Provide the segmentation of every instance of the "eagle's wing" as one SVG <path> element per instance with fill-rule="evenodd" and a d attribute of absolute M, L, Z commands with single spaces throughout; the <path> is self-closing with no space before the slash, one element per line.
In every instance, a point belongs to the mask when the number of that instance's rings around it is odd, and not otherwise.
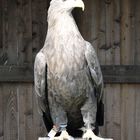
<path fill-rule="evenodd" d="M 35 92 L 37 100 L 37 101 L 39 112 L 39 113 L 43 114 L 41 113 L 46 112 L 46 108 L 47 106 L 46 102 L 45 89 L 46 85 L 45 80 L 46 66 L 46 62 L 44 54 L 41 52 L 39 52 L 36 56 L 34 66 L 34 80 Z"/>
<path fill-rule="evenodd" d="M 86 41 L 86 49 L 85 54 L 86 60 L 88 64 L 89 69 L 91 74 L 91 79 L 92 77 L 93 83 L 95 84 L 96 94 L 99 102 L 102 98 L 103 96 L 103 78 L 100 66 L 98 60 L 96 53 L 94 49 L 90 43 Z"/>

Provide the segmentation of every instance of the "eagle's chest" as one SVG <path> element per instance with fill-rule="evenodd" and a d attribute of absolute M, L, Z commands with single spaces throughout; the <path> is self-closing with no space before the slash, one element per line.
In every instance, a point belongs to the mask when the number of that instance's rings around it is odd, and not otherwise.
<path fill-rule="evenodd" d="M 61 43 L 60 46 L 52 49 L 48 52 L 47 57 L 48 58 L 47 61 L 49 71 L 53 73 L 55 75 L 60 75 L 58 76 L 64 75 L 68 75 L 66 76 L 70 75 L 72 76 L 73 71 L 79 71 L 83 69 L 86 65 L 86 59 L 85 61 L 84 50 L 82 48 L 78 48 L 77 46 L 77 49 L 74 45 L 70 45 L 65 47 L 61 46 Z"/>
<path fill-rule="evenodd" d="M 47 77 L 48 83 L 47 81 L 48 87 L 49 95 L 54 96 L 54 98 L 55 98 L 61 102 L 63 100 L 64 100 L 63 103 L 65 102 L 70 104 L 73 103 L 74 100 L 79 100 L 77 103 L 81 105 L 87 96 L 87 92 L 88 94 L 90 89 L 89 74 L 89 70 L 88 70 L 86 62 L 84 58 L 84 54 L 83 52 L 79 50 L 71 52 L 66 50 L 61 50 L 61 53 L 55 52 L 53 54 L 48 60 L 48 70 Z"/>
<path fill-rule="evenodd" d="M 57 52 L 49 61 L 47 79 L 49 94 L 58 100 L 58 102 L 66 104 L 64 103 L 66 103 L 70 105 L 77 101 L 77 104 L 83 104 L 87 96 L 90 91 L 91 84 L 89 80 L 89 70 L 87 66 L 86 62 L 84 58 L 84 54 L 83 53 L 79 51 L 80 52 L 74 52 L 72 53 L 68 52 L 66 53 L 64 52 L 58 55 Z"/>

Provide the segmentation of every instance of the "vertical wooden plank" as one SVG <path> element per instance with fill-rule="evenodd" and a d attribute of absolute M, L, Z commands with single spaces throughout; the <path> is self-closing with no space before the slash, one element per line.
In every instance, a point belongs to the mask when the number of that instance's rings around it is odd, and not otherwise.
<path fill-rule="evenodd" d="M 106 98 L 105 94 L 106 96 L 105 92 L 106 94 L 105 89 L 106 85 L 104 85 L 104 96 L 103 100 L 104 106 L 104 125 L 99 128 L 100 133 L 102 137 L 106 137 Z"/>
<path fill-rule="evenodd" d="M 17 85 L 17 96 L 18 110 L 18 140 L 25 140 L 25 106 L 26 102 L 25 97 L 26 96 L 25 87 L 24 88 L 23 84 L 19 84 L 21 85 Z"/>
<path fill-rule="evenodd" d="M 76 21 L 81 33 L 85 40 L 89 41 L 92 44 L 96 51 L 98 56 L 100 56 L 100 52 L 99 47 L 105 44 L 104 42 L 105 38 L 105 21 L 104 23 L 105 18 L 103 17 L 105 17 L 104 13 L 106 12 L 104 10 L 105 6 L 104 1 L 94 0 L 90 1 L 84 1 L 85 5 L 85 10 L 86 11 L 82 12 L 78 10 L 75 10 L 74 12 L 74 16 L 76 20 Z M 103 59 L 99 61 L 104 61 L 104 59 Z M 104 57 L 99 57 L 100 59 Z M 102 23 L 102 19 L 104 19 L 103 21 Z M 102 44 L 101 42 L 102 40 Z M 101 54 L 102 56 L 102 53 Z"/>
<path fill-rule="evenodd" d="M 111 0 L 107 0 L 109 1 L 106 1 L 106 45 L 104 49 L 105 49 L 106 53 L 105 59 L 106 61 L 107 66 L 109 64 L 113 64 L 113 58 L 114 60 L 113 55 L 113 31 L 114 33 L 113 24 L 113 15 L 114 17 L 113 8 L 113 2 L 115 1 Z"/>
<path fill-rule="evenodd" d="M 83 37 L 84 35 L 85 40 L 88 40 L 93 46 L 97 53 L 98 49 L 98 45 L 99 39 L 98 33 L 99 35 L 99 30 L 100 14 L 99 16 L 100 12 L 100 2 L 97 0 L 93 0 L 91 1 L 85 2 L 85 6 L 86 8 L 84 12 L 82 17 L 81 18 L 81 22 L 82 22 L 81 26 L 81 30 Z M 77 14 L 82 14 L 83 13 L 79 13 Z M 78 16 L 80 15 L 76 15 Z M 79 22 L 80 24 L 80 21 Z"/>
<path fill-rule="evenodd" d="M 43 47 L 47 32 L 47 9 L 49 2 L 42 0 L 35 0 L 33 1 L 32 2 L 32 30 L 33 44 L 32 42 L 33 60 L 34 60 L 36 53 Z"/>
<path fill-rule="evenodd" d="M 120 140 L 121 136 L 120 138 L 121 133 L 120 129 L 121 127 L 121 123 L 120 118 L 121 114 L 120 110 L 121 106 L 120 107 L 121 102 L 120 93 L 120 85 L 115 84 L 115 85 L 108 84 L 106 85 L 105 100 L 105 125 L 106 131 L 105 129 L 106 135 L 106 137 L 110 137 L 114 139 L 115 140 Z"/>
<path fill-rule="evenodd" d="M 33 89 L 33 115 L 34 125 L 35 139 L 37 139 L 39 137 L 43 137 L 47 135 L 47 131 L 44 124 L 42 116 L 40 115 L 37 108 L 38 108 L 36 103 L 36 99 L 34 91 L 35 92 Z"/>
<path fill-rule="evenodd" d="M 100 132 L 102 137 L 107 137 L 107 125 L 106 127 L 107 123 L 107 106 L 106 105 L 107 99 L 106 95 L 107 91 L 107 83 L 104 87 L 104 99 L 103 97 L 104 105 L 104 127 L 103 125 L 100 129 Z"/>
<path fill-rule="evenodd" d="M 113 103 L 114 105 L 113 100 L 113 96 L 114 92 L 113 94 L 113 89 L 111 84 L 107 84 L 109 85 L 106 85 L 105 94 L 105 123 L 106 133 L 106 137 L 112 137 L 113 133 L 111 132 L 114 130 L 109 128 L 113 128 Z"/>
<path fill-rule="evenodd" d="M 32 84 L 26 84 L 24 85 L 25 97 L 25 137 L 27 140 L 30 139 L 28 140 L 32 139 L 33 136 L 34 138 L 34 134 L 33 127 L 34 129 L 33 124 L 33 111 L 32 106 L 33 108 L 32 92 Z"/>
<path fill-rule="evenodd" d="M 105 124 L 103 129 L 102 127 L 103 136 L 108 137 L 110 137 L 114 139 L 115 140 L 121 140 L 121 119 L 120 121 L 121 113 L 121 102 L 120 85 L 118 84 L 113 85 L 111 84 L 107 84 L 105 87 Z"/>
<path fill-rule="evenodd" d="M 7 0 L 1 0 L 2 2 L 2 26 L 3 24 L 2 29 L 2 37 L 3 41 L 2 43 L 3 49 L 3 53 L 4 51 L 6 55 L 7 55 L 8 41 L 8 7 Z M 6 56 L 6 59 L 1 63 L 4 64 L 6 65 L 8 61 L 8 59 Z"/>
<path fill-rule="evenodd" d="M 34 130 L 35 134 L 34 138 L 37 139 L 39 137 L 41 137 L 40 130 L 40 124 L 39 113 L 37 109 L 37 106 L 35 97 L 35 93 L 34 92 L 36 91 L 33 90 L 33 118 L 34 124 L 33 122 L 34 126 L 35 129 Z"/>
<path fill-rule="evenodd" d="M 16 52 L 18 52 L 17 39 L 17 4 L 15 0 L 9 0 L 7 1 L 8 7 L 8 31 L 7 36 L 8 34 L 7 38 L 8 36 L 8 50 L 7 48 L 8 54 L 8 64 L 17 64 L 17 57 L 18 53 Z"/>
<path fill-rule="evenodd" d="M 0 84 L 0 140 L 4 140 L 4 108 L 3 95 L 3 84 Z"/>
<path fill-rule="evenodd" d="M 17 101 L 16 86 L 8 84 L 4 85 L 3 91 L 4 95 L 4 107 L 5 105 L 4 112 L 4 139 L 7 140 L 14 140 L 18 139 L 18 127 L 17 122 L 18 124 L 17 113 Z"/>
<path fill-rule="evenodd" d="M 81 22 L 81 31 L 82 35 L 85 39 L 89 41 L 90 36 L 90 32 L 91 33 L 89 29 L 91 28 L 91 22 L 89 18 L 87 17 L 92 17 L 92 13 L 90 12 L 91 10 L 92 5 L 91 7 L 92 4 L 87 1 L 89 0 L 86 0 L 84 1 L 85 5 L 85 10 L 82 14 L 80 22 Z"/>
<path fill-rule="evenodd" d="M 126 120 L 125 120 L 127 116 L 126 115 L 126 104 L 125 102 L 126 98 L 126 94 L 128 93 L 125 92 L 125 88 L 122 84 L 121 87 L 121 140 L 125 140 L 126 138 L 127 133 L 126 132 L 126 127 L 125 123 L 126 125 Z"/>
<path fill-rule="evenodd" d="M 25 54 L 25 62 L 23 63 L 31 64 L 32 62 L 32 22 L 31 7 L 31 0 L 23 0 L 23 14 L 22 12 L 23 16 L 23 21 L 24 25 L 23 23 L 24 27 L 23 38 L 22 42 L 23 40 L 23 50 Z"/>
<path fill-rule="evenodd" d="M 82 24 L 82 31 L 81 29 L 82 34 L 86 40 L 90 41 L 91 37 L 90 39 L 91 35 L 91 30 L 90 32 L 91 26 L 91 21 L 89 17 L 91 17 L 92 19 L 93 13 L 90 11 L 94 10 L 92 9 L 93 3 L 93 1 L 88 2 L 88 0 L 85 0 L 85 6 L 86 4 L 85 9 L 84 13 L 83 11 L 83 16 L 81 20 Z"/>
<path fill-rule="evenodd" d="M 134 55 L 132 52 L 133 49 L 131 45 L 132 42 L 131 37 L 131 31 L 130 33 L 131 29 L 130 14 L 131 9 L 130 6 L 130 0 L 122 0 L 121 3 L 121 64 L 133 64 L 133 59 L 132 59 Z"/>
<path fill-rule="evenodd" d="M 101 17 L 102 22 L 105 17 L 105 19 L 103 24 L 103 28 L 105 25 L 105 29 L 104 30 L 100 30 L 102 34 L 103 35 L 105 31 L 105 44 L 104 42 L 101 46 L 100 44 L 100 50 L 104 50 L 103 51 L 105 54 L 105 60 L 104 58 L 102 59 L 106 61 L 103 63 L 106 64 L 120 64 L 120 1 L 116 0 L 110 0 L 102 3 L 105 3 L 105 7 L 99 9 L 104 10 L 105 10 L 103 14 L 105 15 Z"/>
<path fill-rule="evenodd" d="M 140 94 L 139 93 L 140 89 L 140 85 L 136 85 L 135 87 L 136 97 L 136 109 L 135 107 L 136 115 L 136 119 L 135 123 L 136 129 L 135 130 L 136 132 L 135 133 L 136 139 L 134 140 L 139 140 L 140 138 L 140 108 L 139 110 L 140 106 Z"/>
<path fill-rule="evenodd" d="M 114 140 L 121 140 L 121 118 L 120 120 L 121 116 L 121 100 L 120 85 L 118 84 L 114 84 L 116 85 L 112 85 L 113 91 L 113 111 L 112 109 L 113 113 L 112 111 L 113 115 L 113 121 L 112 119 L 113 123 L 112 132 L 112 137 L 113 135 Z"/>
<path fill-rule="evenodd" d="M 136 20 L 135 22 L 136 18 L 136 12 L 135 14 L 136 10 L 135 12 L 136 8 L 136 1 L 132 1 L 132 0 L 130 2 L 130 15 L 129 13 L 130 21 L 130 29 L 131 43 L 130 51 L 131 53 L 130 52 L 131 56 L 131 60 L 130 64 L 135 64 L 135 54 L 136 40 L 136 32 L 138 27 L 135 26 Z"/>
<path fill-rule="evenodd" d="M 113 20 L 114 24 L 114 28 L 113 43 L 113 48 L 114 54 L 113 52 L 114 57 L 113 55 L 114 59 L 114 63 L 115 65 L 119 65 L 120 63 L 120 42 L 121 44 L 120 39 L 120 22 L 121 18 L 120 9 L 121 5 L 120 4 L 120 0 L 114 0 L 113 8 L 114 16 Z"/>
<path fill-rule="evenodd" d="M 35 1 L 32 1 L 32 43 L 33 55 L 33 59 L 35 59 L 36 53 L 39 51 L 41 47 L 42 47 L 44 46 L 40 46 L 39 41 L 39 30 L 38 17 L 39 17 L 38 14 L 38 10 L 37 9 L 38 5 L 37 0 L 33 0 Z"/>
<path fill-rule="evenodd" d="M 135 120 L 135 85 L 129 85 L 129 86 L 126 84 L 122 86 L 121 101 L 122 102 L 121 107 L 121 139 L 123 140 L 125 139 L 130 140 L 134 139 L 135 140 L 135 122 L 134 124 Z"/>
<path fill-rule="evenodd" d="M 0 7 L 0 53 L 2 50 L 3 43 L 2 45 L 3 40 L 2 42 L 3 38 L 2 34 L 3 32 L 3 25 L 2 20 L 3 22 L 2 15 L 2 11 L 3 5 L 2 0 L 0 2 L 1 2 Z"/>
<path fill-rule="evenodd" d="M 8 9 L 7 4 L 7 0 L 2 0 L 2 7 L 3 5 L 2 10 L 2 15 L 3 29 L 3 33 L 2 31 L 3 35 L 2 33 L 3 39 L 3 48 L 7 48 L 7 41 L 8 43 L 7 39 L 8 28 L 7 30 L 8 26 L 7 16 L 8 18 L 7 11 Z"/>
<path fill-rule="evenodd" d="M 121 95 L 121 103 L 122 101 L 121 108 L 121 140 L 126 139 L 128 140 L 135 139 L 135 101 L 135 86 L 133 85 L 129 85 L 125 84 L 121 86 L 122 91 Z M 121 1 L 121 16 L 122 14 L 121 21 L 121 64 L 125 65 L 130 64 L 134 64 L 134 46 L 132 46 L 133 42 L 131 36 L 132 32 L 132 28 L 131 24 L 132 24 L 131 20 L 132 4 L 130 0 L 125 0 Z"/>
<path fill-rule="evenodd" d="M 136 42 L 135 51 L 135 64 L 139 65 L 140 63 L 140 46 L 139 48 L 140 42 L 140 9 L 139 4 L 140 6 L 140 1 L 138 0 L 136 0 L 135 3 L 135 40 L 134 41 Z"/>
<path fill-rule="evenodd" d="M 128 140 L 136 139 L 135 132 L 136 131 L 135 126 L 135 112 L 136 114 L 135 109 L 135 105 L 136 101 L 135 94 L 135 85 L 131 85 L 133 86 L 129 89 L 129 92 L 132 94 L 129 96 L 129 100 L 127 105 L 128 109 L 128 111 L 127 112 L 129 117 L 127 118 L 129 119 L 128 122 L 128 128 L 131 128 L 129 129 L 128 130 L 128 138 L 129 136 Z M 130 112 L 129 114 L 129 110 L 133 110 Z M 131 104 L 131 107 L 128 106 Z"/>
<path fill-rule="evenodd" d="M 91 32 L 89 37 L 89 41 L 93 46 L 96 51 L 97 54 L 98 49 L 98 45 L 99 37 L 98 39 L 99 35 L 98 37 L 99 31 L 99 27 L 100 23 L 99 25 L 100 19 L 100 15 L 99 17 L 100 13 L 100 6 L 99 8 L 100 4 L 99 0 L 92 0 L 92 2 L 87 2 L 90 4 L 90 8 L 91 7 L 89 12 L 91 13 L 90 20 L 91 27 L 87 30 L 89 30 Z"/>
<path fill-rule="evenodd" d="M 41 47 L 44 45 L 45 40 L 47 32 L 47 9 L 48 5 L 47 1 L 41 0 L 40 0 L 38 4 L 39 19 L 39 28 L 40 26 L 39 35 L 39 43 Z"/>
<path fill-rule="evenodd" d="M 96 0 L 92 0 L 88 1 L 90 0 L 86 0 L 84 1 L 85 5 L 85 9 L 84 13 L 83 11 L 80 10 L 82 9 L 75 9 L 74 12 L 74 16 L 75 18 L 81 33 L 84 39 L 88 41 L 93 42 L 91 41 L 95 39 L 92 38 L 91 40 L 91 29 L 93 29 L 93 27 L 91 23 L 92 23 L 93 19 L 95 19 L 94 15 L 96 15 L 97 14 L 93 12 L 97 12 L 93 10 L 95 10 L 95 6 L 98 1 Z"/>
<path fill-rule="evenodd" d="M 17 40 L 18 48 L 17 55 L 18 59 L 17 61 L 17 65 L 22 65 L 24 63 L 25 57 L 24 42 L 25 40 L 23 39 L 23 35 L 25 31 L 25 24 L 26 24 L 24 20 L 24 16 L 25 16 L 23 13 L 23 4 L 24 4 L 23 0 L 17 0 L 17 17 L 18 15 L 17 20 Z"/>
<path fill-rule="evenodd" d="M 106 13 L 105 6 L 105 2 L 101 0 L 98 2 L 100 3 L 99 7 L 100 11 L 99 14 L 100 12 L 99 18 L 100 16 L 99 20 L 100 18 L 99 28 L 98 41 L 99 39 L 98 44 L 98 51 L 97 49 L 100 64 L 105 65 L 105 50 L 104 49 L 106 45 L 106 23 L 105 25 L 106 21 L 106 15 L 105 17 Z"/>

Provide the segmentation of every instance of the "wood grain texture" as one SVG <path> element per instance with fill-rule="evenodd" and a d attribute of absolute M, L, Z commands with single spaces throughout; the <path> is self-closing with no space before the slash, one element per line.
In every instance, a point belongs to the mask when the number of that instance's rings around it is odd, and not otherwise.
<path fill-rule="evenodd" d="M 135 20 L 135 25 L 134 23 L 135 29 L 135 39 L 134 39 L 136 44 L 135 45 L 135 64 L 136 64 L 140 65 L 140 46 L 139 48 L 140 40 L 140 7 L 139 9 L 140 1 L 138 0 L 136 0 L 135 4 L 134 2 L 135 17 L 133 17 Z"/>
<path fill-rule="evenodd" d="M 32 138 L 36 139 L 40 136 L 45 136 L 46 132 L 46 130 L 43 124 L 41 116 L 38 114 L 35 102 L 35 98 L 32 84 L 24 84 L 18 83 L 16 84 L 2 84 L 4 85 L 0 88 L 3 93 L 5 93 L 2 99 L 6 109 L 2 111 L 4 111 L 4 131 L 3 129 L 5 139 L 13 139 L 15 138 L 20 140 Z M 139 96 L 139 85 L 135 86 L 136 85 L 129 85 L 129 89 L 127 85 L 123 85 L 120 89 L 120 85 L 112 85 L 110 84 L 105 86 L 105 120 L 104 133 L 101 135 L 104 137 L 112 137 L 116 140 L 119 140 L 121 136 L 122 138 L 120 139 L 128 139 L 136 137 L 138 140 L 139 132 Z M 3 140 L 3 137 L 0 137 L 2 140 Z M 0 102 L 1 105 L 3 103 L 1 102 Z M 1 106 L 0 106 L 1 109 L 3 107 Z M 35 128 L 33 129 L 30 128 Z"/>
<path fill-rule="evenodd" d="M 111 86 L 113 87 L 113 126 L 112 130 L 113 128 L 112 132 L 114 140 L 118 140 L 121 139 L 121 135 L 120 137 L 121 131 L 121 117 L 120 119 L 121 115 L 121 95 L 120 91 L 121 93 L 120 86 L 119 84 Z"/>
<path fill-rule="evenodd" d="M 132 46 L 131 45 L 132 41 L 131 43 L 132 39 L 131 41 L 131 24 L 130 20 L 131 4 L 131 0 L 124 0 L 122 1 L 121 2 L 121 64 L 127 65 L 128 64 L 133 64 L 134 60 L 133 59 L 134 55 L 132 50 L 133 50 Z"/>
<path fill-rule="evenodd" d="M 34 102 L 34 94 L 32 90 L 33 89 L 33 85 L 31 84 L 27 84 L 18 83 L 14 84 L 1 84 L 0 87 L 0 93 L 5 93 L 0 95 L 0 140 L 28 140 L 33 139 L 37 140 L 39 136 L 45 136 L 46 132 L 46 130 L 43 126 L 43 123 L 41 117 L 38 113 L 36 108 L 37 107 L 32 105 L 36 102 Z"/>
<path fill-rule="evenodd" d="M 140 106 L 140 85 L 135 85 L 135 100 L 136 104 L 135 109 L 135 116 L 136 114 L 135 119 L 136 119 L 135 122 L 134 126 L 135 124 L 135 133 L 134 131 L 135 139 L 138 140 L 139 140 L 140 134 L 140 108 L 139 110 Z"/>
<path fill-rule="evenodd" d="M 31 0 L 24 0 L 23 5 L 23 19 L 24 25 L 23 40 L 24 45 L 23 48 L 24 46 L 25 56 L 25 61 L 24 63 L 32 64 L 32 54 L 31 56 L 32 52 L 32 22 L 31 7 Z"/>
<path fill-rule="evenodd" d="M 35 91 L 33 89 L 33 115 L 34 113 L 33 117 L 34 123 L 34 127 L 35 139 L 37 139 L 39 137 L 45 137 L 47 135 L 47 131 L 45 127 L 45 125 L 43 121 L 42 116 L 39 114 L 36 102 L 36 97 L 34 96 L 35 92 L 34 94 Z"/>
<path fill-rule="evenodd" d="M 90 20 L 91 25 L 90 25 L 88 30 L 90 31 L 90 36 L 86 36 L 88 40 L 93 46 L 97 54 L 98 50 L 99 39 L 98 34 L 99 36 L 99 30 L 100 22 L 99 24 L 100 20 L 100 7 L 99 9 L 100 5 L 100 1 L 96 0 L 92 0 L 94 1 L 90 4 L 90 11 L 89 11 L 91 15 L 88 15 L 91 17 Z"/>
<path fill-rule="evenodd" d="M 78 23 L 80 31 L 83 37 L 88 41 L 90 41 L 92 36 L 91 35 L 91 30 L 92 22 L 91 24 L 92 20 L 91 20 L 87 17 L 91 17 L 91 19 L 95 17 L 93 17 L 93 12 L 95 9 L 93 11 L 94 3 L 97 1 L 95 0 L 90 1 L 90 5 L 89 3 L 88 5 L 88 0 L 83 1 L 86 3 L 87 3 L 85 6 L 85 12 L 79 11 L 80 9 L 77 10 L 78 12 L 77 16 L 80 15 L 78 18 Z M 84 27 L 86 28 L 83 28 Z"/>
<path fill-rule="evenodd" d="M 120 40 L 121 42 L 120 38 L 121 40 L 120 35 L 120 25 L 121 13 L 120 8 L 121 10 L 120 0 L 114 0 L 113 3 L 113 13 L 114 11 L 113 24 L 114 25 L 113 29 L 114 27 L 113 32 L 113 60 L 115 65 L 120 65 L 120 46 L 121 48 L 120 44 L 121 44 Z"/>
<path fill-rule="evenodd" d="M 18 133 L 18 125 L 17 110 L 17 100 L 16 87 L 17 86 L 13 85 L 8 84 L 7 86 L 5 84 L 3 88 L 3 92 L 5 93 L 4 96 L 4 107 L 5 105 L 4 110 L 4 139 L 9 140 L 13 140 L 17 139 Z M 8 88 L 6 87 L 8 86 Z"/>
<path fill-rule="evenodd" d="M 8 9 L 7 16 L 8 28 L 7 35 L 8 47 L 7 45 L 8 49 L 7 47 L 8 55 L 8 62 L 6 63 L 11 64 L 17 64 L 18 52 L 17 36 L 17 16 L 18 18 L 17 13 L 17 5 L 16 1 L 10 0 L 12 1 L 7 0 L 7 11 Z"/>
<path fill-rule="evenodd" d="M 113 93 L 114 95 L 112 85 L 111 86 L 110 84 L 106 86 L 105 91 L 105 124 L 106 132 L 106 136 L 113 137 L 113 131 L 112 133 L 113 129 L 109 129 L 109 128 L 113 128 L 113 111 L 114 113 L 113 108 Z M 111 110 L 111 114 L 110 112 Z"/>
<path fill-rule="evenodd" d="M 3 22 L 2 17 L 2 11 L 3 7 L 2 9 L 3 4 L 0 4 L 0 51 L 2 51 L 2 49 L 3 43 L 2 45 L 3 41 L 3 33 L 2 35 L 3 31 L 3 25 L 2 20 Z M 1 2 L 2 2 L 2 1 L 1 0 Z"/>
<path fill-rule="evenodd" d="M 17 85 L 17 95 L 18 109 L 18 139 L 21 140 L 25 140 L 26 139 L 25 134 L 26 133 L 25 126 L 26 121 L 25 120 L 25 113 L 26 107 L 25 106 L 26 102 L 25 97 L 26 96 L 25 87 L 23 84 L 19 84 L 21 85 Z"/>
<path fill-rule="evenodd" d="M 3 67 L 5 66 L 0 66 L 0 79 L 1 79 L 0 81 L 3 82 L 33 82 L 33 68 L 26 66 L 18 66 L 20 67 L 14 66 L 7 66 Z"/>
<path fill-rule="evenodd" d="M 114 17 L 113 8 L 113 0 L 109 0 L 107 4 L 106 2 L 105 10 L 106 8 L 106 23 L 105 21 L 106 27 L 106 43 L 105 48 L 104 48 L 106 52 L 105 55 L 105 64 L 109 65 L 113 64 L 113 31 L 114 33 L 113 24 L 113 15 Z"/>
<path fill-rule="evenodd" d="M 4 105 L 3 98 L 4 100 L 3 95 L 4 97 L 3 92 L 3 86 L 4 85 L 0 84 L 0 140 L 4 140 Z"/>
<path fill-rule="evenodd" d="M 2 46 L 4 50 L 8 51 L 5 49 L 7 49 L 8 45 L 8 20 L 7 22 L 8 16 L 8 7 L 7 0 L 2 0 L 2 17 L 3 29 L 2 34 L 3 32 L 3 44 L 2 45 L 4 46 Z"/>
<path fill-rule="evenodd" d="M 99 6 L 99 10 L 100 8 L 99 13 L 99 18 L 98 16 L 99 20 L 99 28 L 97 40 L 98 40 L 98 45 L 97 52 L 99 59 L 100 64 L 105 64 L 105 57 L 106 53 L 104 49 L 102 48 L 105 48 L 106 44 L 106 7 L 105 9 L 106 4 L 104 2 L 100 1 Z M 95 18 L 94 20 L 96 20 Z"/>
<path fill-rule="evenodd" d="M 34 88 L 30 85 L 26 85 L 28 84 L 24 85 L 24 93 L 26 94 L 25 97 L 25 135 L 26 139 L 32 139 L 32 138 L 34 135 L 34 131 L 32 131 L 33 127 L 33 105 L 32 92 L 32 88 Z"/>
<path fill-rule="evenodd" d="M 35 0 L 33 1 L 32 2 L 32 46 L 33 60 L 34 60 L 36 53 L 41 49 L 44 44 L 45 38 L 46 38 L 47 30 L 47 15 L 48 5 L 49 1 L 39 0 L 41 1 Z"/>
<path fill-rule="evenodd" d="M 134 125 L 135 119 L 135 92 L 134 87 L 135 89 L 134 85 L 128 86 L 129 85 L 124 85 L 122 86 L 121 101 L 121 138 L 122 140 L 125 139 L 132 140 L 130 139 L 135 139 L 135 123 Z"/>
<path fill-rule="evenodd" d="M 25 59 L 24 42 L 25 44 L 24 40 L 25 41 L 24 39 L 25 25 L 23 10 L 23 7 L 24 1 L 21 0 L 17 0 L 17 17 L 18 15 L 17 20 L 17 40 L 18 44 L 17 55 L 18 59 L 17 60 L 17 65 L 22 65 L 24 63 Z"/>
<path fill-rule="evenodd" d="M 120 112 L 121 107 L 120 104 L 121 106 L 120 90 L 120 85 L 113 85 L 109 84 L 109 86 L 107 83 L 105 90 L 105 126 L 106 130 L 105 128 L 105 133 L 107 137 L 110 137 L 116 140 L 118 140 L 122 137 L 120 137 L 121 131 L 120 132 L 121 124 L 120 118 L 121 114 L 121 110 Z M 113 129 L 110 129 L 111 128 Z"/>

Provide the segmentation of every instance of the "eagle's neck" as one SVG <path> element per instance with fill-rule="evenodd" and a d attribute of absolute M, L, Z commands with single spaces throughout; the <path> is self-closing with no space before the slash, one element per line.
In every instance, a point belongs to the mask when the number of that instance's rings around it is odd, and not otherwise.
<path fill-rule="evenodd" d="M 44 47 L 43 47 L 47 57 L 48 57 L 48 67 L 54 72 L 61 73 L 66 72 L 66 74 L 74 70 L 77 71 L 81 70 L 85 64 L 84 58 L 84 54 L 85 42 L 81 35 L 75 22 L 74 19 L 71 14 L 63 14 L 63 15 L 55 17 L 55 18 L 50 16 L 50 17 L 48 20 L 49 25 L 48 26 L 48 31 Z"/>
<path fill-rule="evenodd" d="M 47 38 L 50 38 L 51 36 L 51 39 L 56 40 L 58 39 L 61 44 L 61 41 L 63 41 L 63 43 L 67 43 L 71 40 L 72 41 L 71 39 L 73 39 L 77 41 L 76 38 L 82 40 L 83 40 L 83 39 L 76 24 L 74 19 L 71 13 L 58 13 L 55 15 L 50 15 L 48 19 L 48 31 Z"/>

